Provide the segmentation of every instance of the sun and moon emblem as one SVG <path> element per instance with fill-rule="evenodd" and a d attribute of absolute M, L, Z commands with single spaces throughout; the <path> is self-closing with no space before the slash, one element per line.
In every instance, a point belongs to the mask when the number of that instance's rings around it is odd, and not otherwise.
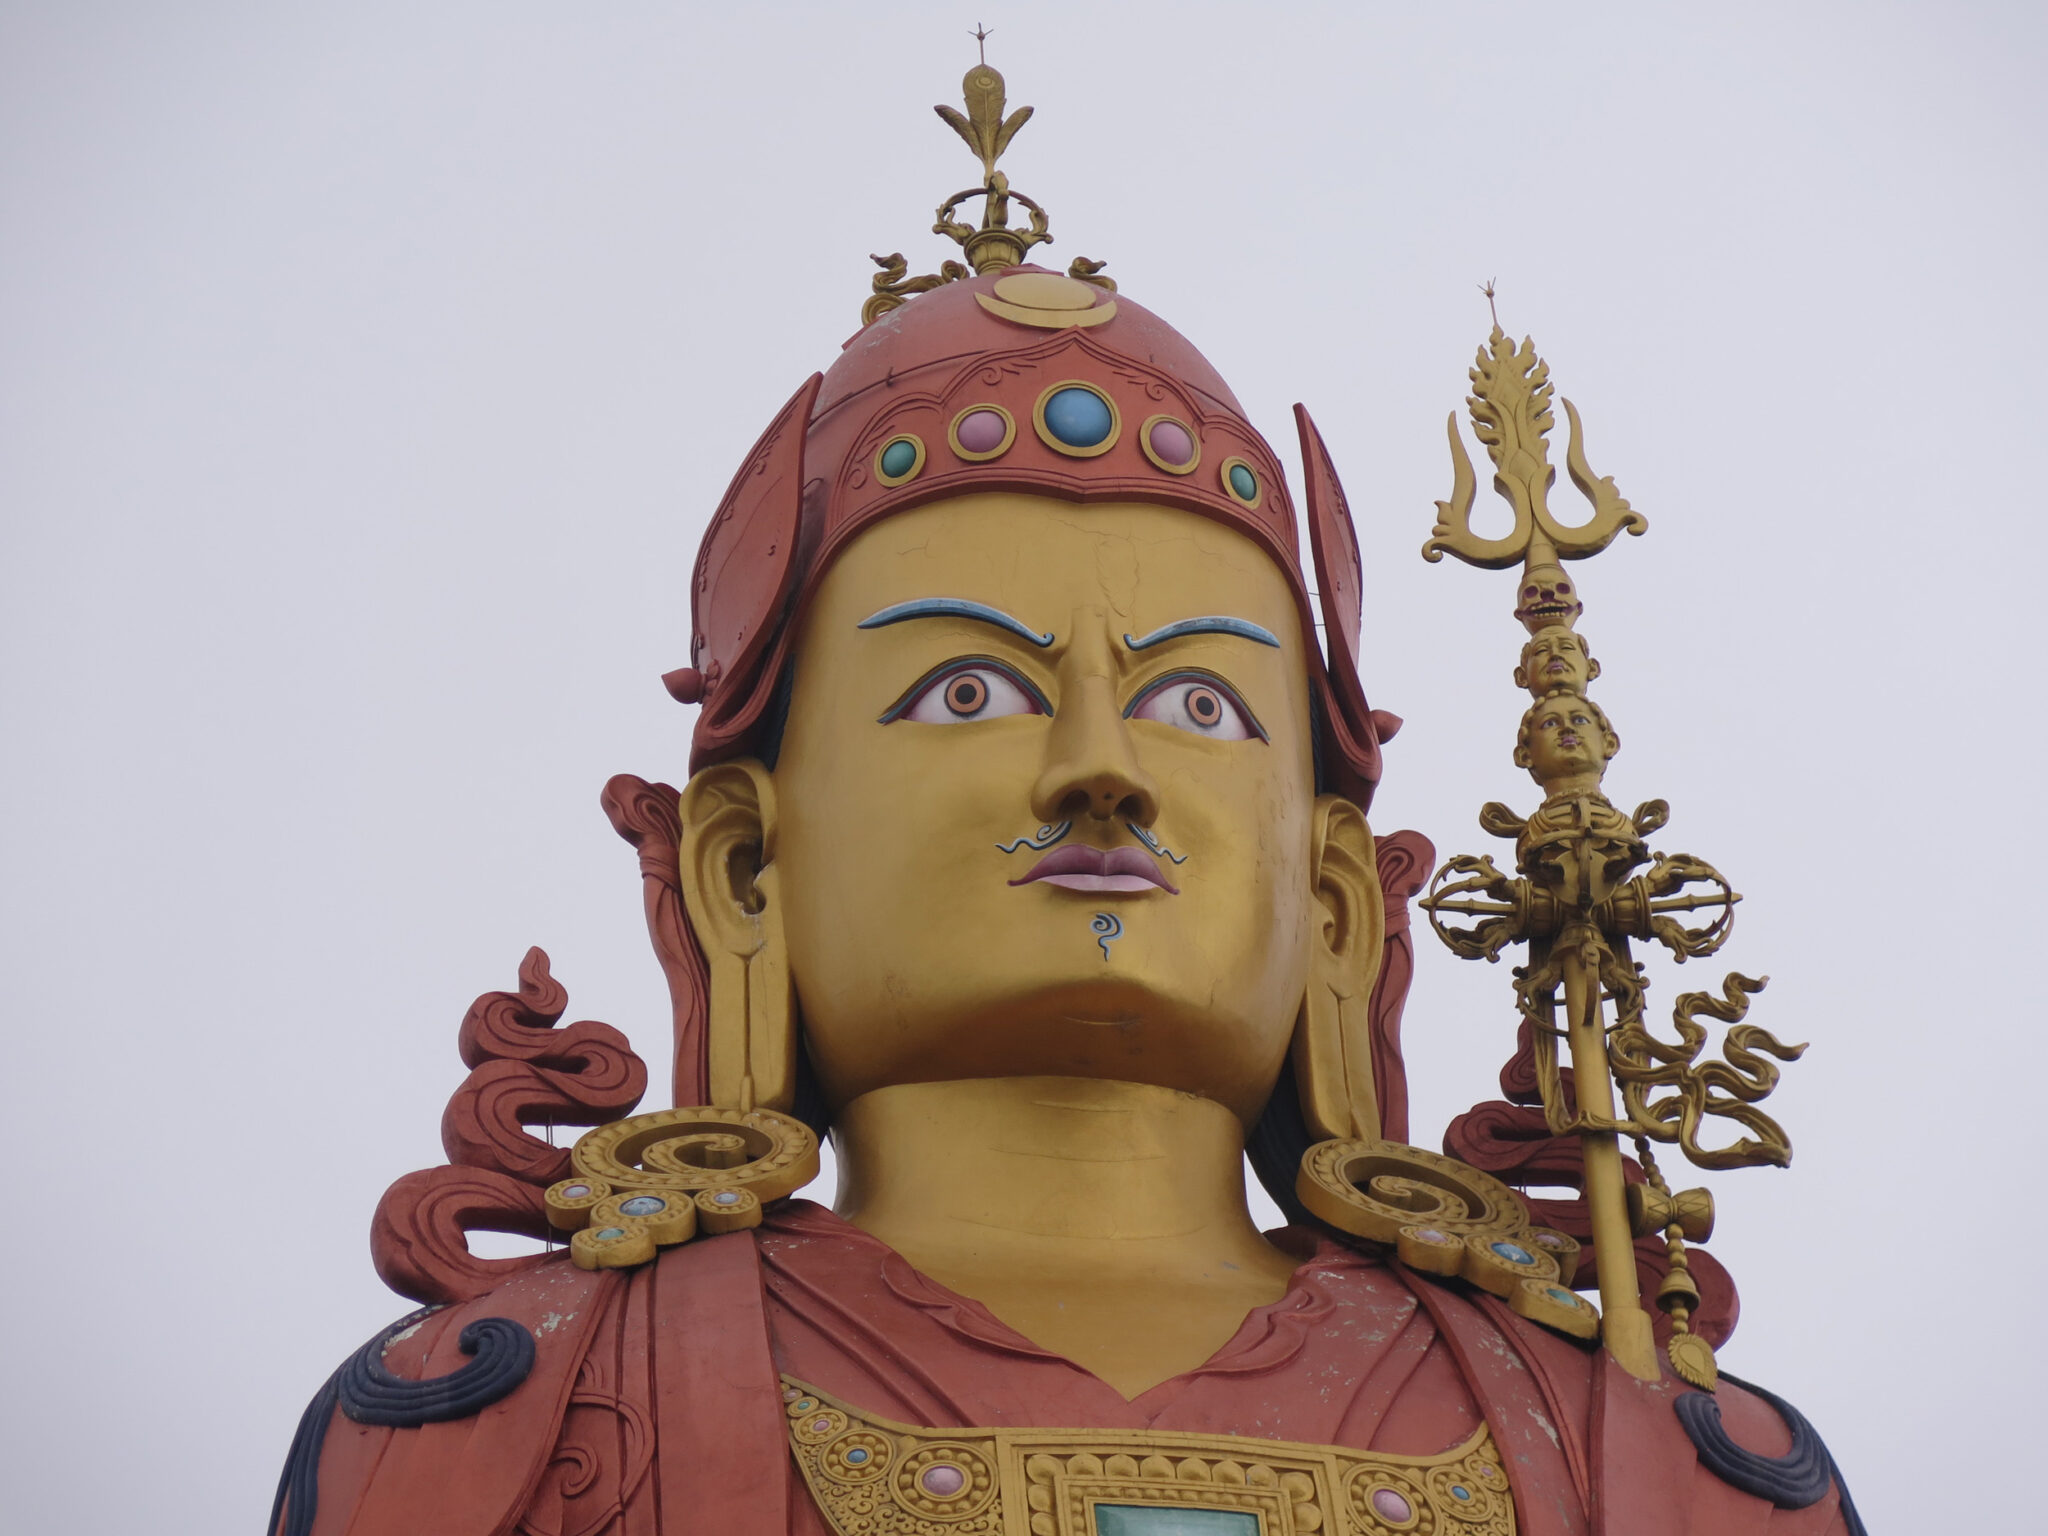
<path fill-rule="evenodd" d="M 975 294 L 981 308 L 1001 319 L 1025 326 L 1049 329 L 1098 326 L 1116 317 L 1117 301 L 1097 286 L 1057 273 L 1017 273 L 997 280 L 993 294 Z"/>

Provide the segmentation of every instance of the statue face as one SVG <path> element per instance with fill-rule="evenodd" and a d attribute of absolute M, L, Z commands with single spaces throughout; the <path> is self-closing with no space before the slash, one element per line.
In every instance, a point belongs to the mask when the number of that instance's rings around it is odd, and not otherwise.
<path fill-rule="evenodd" d="M 1592 707 L 1582 696 L 1560 693 L 1542 700 L 1530 712 L 1526 766 L 1535 780 L 1547 786 L 1558 779 L 1601 772 L 1617 745 L 1604 729 Z"/>
<path fill-rule="evenodd" d="M 1246 536 L 1189 512 L 1143 504 L 1077 505 L 1023 494 L 980 494 L 916 509 L 864 531 L 838 558 L 812 599 L 796 652 L 794 692 L 775 775 L 777 822 L 772 859 L 790 967 L 811 1059 L 834 1106 L 889 1083 L 1040 1074 L 1136 1080 L 1198 1093 L 1255 1117 L 1283 1061 L 1309 972 L 1313 790 L 1307 673 L 1297 609 L 1282 571 Z"/>
<path fill-rule="evenodd" d="M 1598 665 L 1589 655 L 1580 637 L 1569 629 L 1549 628 L 1540 632 L 1524 645 L 1515 675 L 1516 684 L 1540 696 L 1556 690 L 1582 694 L 1599 673 Z"/>

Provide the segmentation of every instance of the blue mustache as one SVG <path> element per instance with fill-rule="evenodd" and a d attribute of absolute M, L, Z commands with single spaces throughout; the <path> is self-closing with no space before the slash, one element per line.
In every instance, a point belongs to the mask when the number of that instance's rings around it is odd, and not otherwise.
<path fill-rule="evenodd" d="M 1071 820 L 1064 820 L 1056 825 L 1041 825 L 1034 837 L 1022 837 L 1008 844 L 999 842 L 995 845 L 1006 854 L 1012 854 L 1022 847 L 1028 847 L 1036 851 L 1042 851 L 1053 846 L 1066 836 L 1072 829 Z"/>
<path fill-rule="evenodd" d="M 1034 835 L 1020 837 L 1008 843 L 997 842 L 996 847 L 1005 854 L 1013 854 L 1021 848 L 1043 851 L 1057 844 L 1072 830 L 1072 820 L 1064 820 L 1059 823 L 1041 825 Z M 1155 855 L 1170 860 L 1177 865 L 1187 862 L 1186 856 L 1176 853 L 1164 845 L 1146 828 L 1134 822 L 1126 821 L 1125 825 L 1144 846 Z"/>

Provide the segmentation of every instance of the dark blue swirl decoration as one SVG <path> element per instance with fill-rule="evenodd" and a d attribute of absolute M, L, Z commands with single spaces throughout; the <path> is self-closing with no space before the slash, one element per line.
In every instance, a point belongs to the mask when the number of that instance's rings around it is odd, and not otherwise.
<path fill-rule="evenodd" d="M 417 1310 L 381 1331 L 357 1351 L 316 1392 L 298 1424 L 275 1494 L 268 1527 L 271 1536 L 310 1536 L 317 1512 L 317 1475 L 325 1437 L 335 1406 L 354 1422 L 405 1429 L 468 1417 L 506 1397 L 528 1377 L 537 1358 L 534 1338 L 525 1326 L 507 1318 L 487 1317 L 468 1324 L 458 1337 L 458 1348 L 472 1359 L 453 1373 L 418 1381 L 396 1376 L 382 1362 L 387 1345 L 439 1309 L 431 1306 Z"/>
<path fill-rule="evenodd" d="M 267 1528 L 271 1536 L 310 1536 L 317 1511 L 317 1476 L 322 1446 L 337 1398 L 338 1372 L 330 1376 L 313 1398 L 299 1421 L 277 1486 Z"/>
<path fill-rule="evenodd" d="M 1833 1457 L 1811 1424 L 1792 1405 L 1765 1389 L 1721 1370 L 1719 1380 L 1753 1393 L 1777 1411 L 1791 1434 L 1792 1446 L 1782 1457 L 1765 1456 L 1737 1444 L 1724 1428 L 1718 1403 L 1707 1392 L 1685 1392 L 1674 1401 L 1674 1408 L 1703 1465 L 1729 1485 L 1786 1509 L 1803 1509 L 1820 1501 L 1832 1486 L 1838 1490 L 1840 1511 L 1849 1536 L 1866 1536 L 1866 1531 Z"/>
<path fill-rule="evenodd" d="M 504 1398 L 528 1376 L 537 1357 L 534 1338 L 526 1327 L 507 1318 L 485 1317 L 468 1324 L 459 1335 L 458 1348 L 473 1359 L 452 1374 L 414 1381 L 396 1376 L 381 1361 L 387 1343 L 428 1315 L 424 1310 L 400 1321 L 371 1341 L 345 1363 L 338 1375 L 339 1403 L 344 1414 L 360 1423 L 405 1428 L 465 1418 Z"/>

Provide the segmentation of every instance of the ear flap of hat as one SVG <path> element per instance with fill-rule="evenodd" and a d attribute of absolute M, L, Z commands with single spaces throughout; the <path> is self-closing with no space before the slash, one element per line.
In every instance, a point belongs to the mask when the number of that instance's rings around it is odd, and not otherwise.
<path fill-rule="evenodd" d="M 761 436 L 729 486 L 702 543 L 691 584 L 693 627 L 691 666 L 664 676 L 671 693 L 684 702 L 703 702 L 695 736 L 700 750 L 709 739 L 731 739 L 751 725 L 749 704 L 758 704 L 765 691 L 752 686 L 765 654 L 771 648 L 798 577 L 805 437 L 823 376 L 815 373 L 794 395 Z"/>
<path fill-rule="evenodd" d="M 1392 737 L 1400 722 L 1397 716 L 1369 709 L 1358 673 L 1362 602 L 1362 569 L 1353 523 L 1342 486 L 1319 432 L 1303 405 L 1294 406 L 1302 452 L 1310 541 L 1323 618 L 1330 692 L 1328 730 L 1335 774 L 1346 794 L 1364 806 L 1380 776 L 1380 740 Z"/>

